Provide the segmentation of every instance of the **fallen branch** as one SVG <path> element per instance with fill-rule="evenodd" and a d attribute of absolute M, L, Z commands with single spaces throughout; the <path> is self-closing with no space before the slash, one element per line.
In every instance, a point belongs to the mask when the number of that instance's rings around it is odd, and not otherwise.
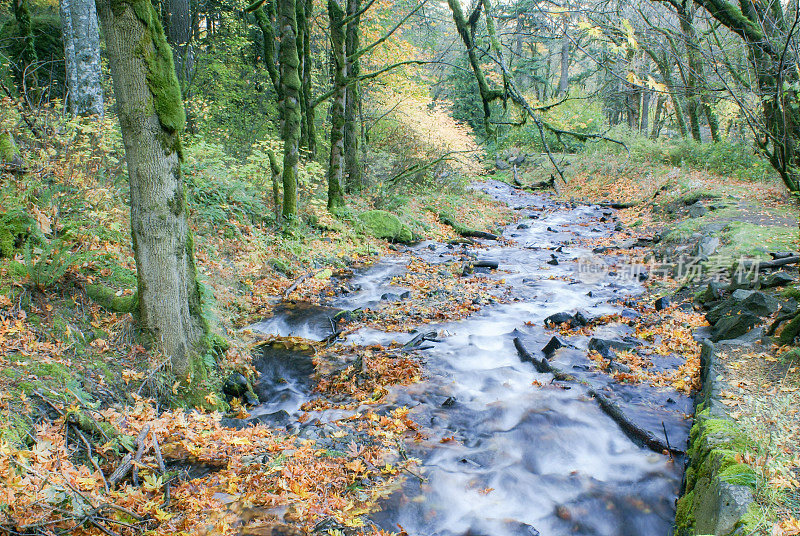
<path fill-rule="evenodd" d="M 130 472 L 134 465 L 134 454 L 128 453 L 123 458 L 121 463 L 108 479 L 108 485 L 113 486 L 124 478 Z M 145 440 L 150 429 L 150 425 L 148 423 L 140 432 L 136 440 L 136 444 L 137 448 L 135 461 L 139 461 L 144 452 Z"/>
<path fill-rule="evenodd" d="M 668 441 L 663 441 L 650 432 L 638 426 L 625 415 L 621 407 L 602 393 L 590 386 L 587 392 L 596 400 L 601 410 L 613 420 L 627 437 L 637 444 L 643 444 L 655 452 L 661 453 L 665 452 L 683 455 L 684 451 L 670 446 Z M 551 373 L 557 381 L 568 381 L 579 382 L 577 378 L 552 366 L 545 358 L 539 359 L 535 357 L 527 351 L 519 338 L 515 337 L 513 341 L 522 361 L 531 362 L 539 373 Z"/>
<path fill-rule="evenodd" d="M 481 238 L 491 240 L 498 240 L 498 236 L 490 233 L 469 228 L 462 225 L 455 221 L 452 217 L 445 213 L 438 213 L 438 218 L 442 223 L 451 227 L 458 234 L 463 237 L 474 238 Z"/>
<path fill-rule="evenodd" d="M 734 271 L 738 269 L 749 270 L 756 268 L 760 271 L 768 270 L 782 267 L 791 264 L 795 264 L 800 262 L 800 256 L 794 255 L 788 257 L 766 261 L 753 260 L 755 261 L 742 260 L 738 265 L 733 266 Z"/>

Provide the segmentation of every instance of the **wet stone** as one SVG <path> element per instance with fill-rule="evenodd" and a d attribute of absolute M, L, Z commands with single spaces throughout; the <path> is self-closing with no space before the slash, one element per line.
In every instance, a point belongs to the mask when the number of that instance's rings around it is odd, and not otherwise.
<path fill-rule="evenodd" d="M 555 352 L 559 349 L 567 345 L 557 337 L 553 336 L 547 344 L 542 348 L 542 352 L 546 358 L 550 359 Z"/>

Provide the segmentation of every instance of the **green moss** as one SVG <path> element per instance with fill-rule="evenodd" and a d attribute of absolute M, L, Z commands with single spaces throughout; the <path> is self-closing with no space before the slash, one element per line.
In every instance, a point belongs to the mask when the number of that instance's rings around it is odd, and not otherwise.
<path fill-rule="evenodd" d="M 38 231 L 37 225 L 34 219 L 20 210 L 19 210 L 0 215 L 0 257 L 13 257 L 20 245 L 27 239 Z"/>
<path fill-rule="evenodd" d="M 372 210 L 358 214 L 358 218 L 365 227 L 368 232 L 375 237 L 403 243 L 410 243 L 414 239 L 413 234 L 409 228 L 404 224 L 400 220 L 395 214 L 382 210 Z"/>
<path fill-rule="evenodd" d="M 89 297 L 103 307 L 111 311 L 122 313 L 129 313 L 135 311 L 138 305 L 138 297 L 136 293 L 118 296 L 115 290 L 99 284 L 90 284 L 86 286 L 86 292 Z"/>
<path fill-rule="evenodd" d="M 11 133 L 7 131 L 3 132 L 0 132 L 0 162 L 10 162 L 19 155 L 19 151 L 17 147 L 14 139 Z"/>
<path fill-rule="evenodd" d="M 145 25 L 144 37 L 139 43 L 137 52 L 142 56 L 147 67 L 147 81 L 149 90 L 153 97 L 153 106 L 161 124 L 168 134 L 163 141 L 165 146 L 182 154 L 180 135 L 185 125 L 185 114 L 180 87 L 177 78 L 171 49 L 167 41 L 158 15 L 150 0 L 116 0 L 112 5 L 112 9 L 118 14 L 126 5 L 131 7 L 139 20 Z"/>
<path fill-rule="evenodd" d="M 676 518 L 676 535 L 681 536 L 695 534 L 695 511 L 712 490 L 714 481 L 723 481 L 730 484 L 746 486 L 755 491 L 756 475 L 751 468 L 736 461 L 738 453 L 743 452 L 747 445 L 747 440 L 738 429 L 732 420 L 711 418 L 706 410 L 698 412 L 695 423 L 690 433 L 690 448 L 687 454 L 690 461 L 685 476 L 685 494 L 677 501 Z"/>

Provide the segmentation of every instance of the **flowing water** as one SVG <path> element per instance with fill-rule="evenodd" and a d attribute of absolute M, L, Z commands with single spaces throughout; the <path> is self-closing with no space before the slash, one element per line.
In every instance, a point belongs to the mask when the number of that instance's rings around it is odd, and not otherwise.
<path fill-rule="evenodd" d="M 637 280 L 613 275 L 590 277 L 578 273 L 579 260 L 592 252 L 585 239 L 612 235 L 613 222 L 599 207 L 556 204 L 546 197 L 522 193 L 498 182 L 484 183 L 483 190 L 517 208 L 523 219 L 503 232 L 514 243 L 483 242 L 490 247 L 477 250 L 480 259 L 497 261 L 500 268 L 489 276 L 502 279 L 511 290 L 509 302 L 492 304 L 463 320 L 417 327 L 419 331 L 437 331 L 439 338 L 422 352 L 425 358 L 425 381 L 392 390 L 387 404 L 408 406 L 427 440 L 407 446 L 409 454 L 421 459 L 424 482 L 410 477 L 401 491 L 390 497 L 372 521 L 389 530 L 404 529 L 410 536 L 515 536 L 550 535 L 666 536 L 671 534 L 675 503 L 683 473 L 683 462 L 634 443 L 587 393 L 587 383 L 615 401 L 630 420 L 679 448 L 685 447 L 692 409 L 691 400 L 675 391 L 615 383 L 594 369 L 587 357 L 588 336 L 565 337 L 570 346 L 556 352 L 552 364 L 580 378 L 583 382 L 552 382 L 552 375 L 537 373 L 531 364 L 521 361 L 512 341 L 517 336 L 536 357 L 554 334 L 542 326 L 545 318 L 553 313 L 582 311 L 588 317 L 614 313 L 637 315 L 621 303 L 643 291 Z M 355 290 L 329 304 L 339 310 L 374 306 L 386 292 L 399 293 L 404 290 L 390 285 L 391 278 L 403 270 L 410 254 L 431 263 L 452 261 L 453 246 L 426 242 L 397 257 L 385 259 L 349 282 Z M 330 333 L 330 309 L 315 316 L 277 314 L 267 323 L 253 327 L 268 333 L 301 335 L 320 340 Z M 402 342 L 414 334 L 386 333 L 365 327 L 349 336 L 348 342 L 359 344 Z M 260 412 L 269 413 L 279 406 L 291 414 L 307 394 L 300 379 L 293 383 L 292 404 L 276 405 L 269 392 L 259 393 L 267 402 Z M 597 327 L 593 336 L 620 340 L 633 334 L 624 322 Z M 674 355 L 653 359 L 660 368 L 678 367 L 679 361 Z M 555 255 L 559 265 L 547 264 Z"/>

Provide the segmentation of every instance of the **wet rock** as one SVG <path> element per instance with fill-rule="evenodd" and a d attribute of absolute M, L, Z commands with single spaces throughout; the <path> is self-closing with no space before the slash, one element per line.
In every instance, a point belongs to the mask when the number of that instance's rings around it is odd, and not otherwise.
<path fill-rule="evenodd" d="M 718 476 L 712 479 L 705 477 L 700 479 L 695 492 L 700 500 L 696 502 L 694 517 L 696 521 L 695 530 L 696 534 L 733 534 L 740 521 L 747 513 L 749 507 L 753 500 L 752 493 L 749 487 L 730 483 Z"/>
<path fill-rule="evenodd" d="M 547 359 L 550 359 L 557 350 L 568 345 L 562 341 L 557 337 L 553 336 L 547 344 L 543 347 L 541 351 Z"/>
<path fill-rule="evenodd" d="M 290 414 L 285 410 L 279 410 L 274 412 L 260 415 L 250 418 L 245 421 L 249 424 L 267 423 L 273 425 L 286 425 L 290 420 Z"/>
<path fill-rule="evenodd" d="M 698 201 L 688 207 L 688 214 L 690 218 L 698 218 L 703 216 L 708 213 L 708 208 L 700 201 Z"/>
<path fill-rule="evenodd" d="M 775 312 L 779 309 L 780 305 L 776 299 L 761 292 L 745 290 L 740 289 L 733 292 L 730 297 L 714 307 L 705 315 L 710 324 L 715 325 L 724 317 L 741 315 L 746 313 L 759 317 L 765 317 Z"/>
<path fill-rule="evenodd" d="M 705 236 L 697 243 L 696 255 L 704 258 L 708 258 L 717 252 L 721 244 L 720 238 L 716 236 Z"/>
<path fill-rule="evenodd" d="M 559 265 L 559 261 L 555 258 L 553 258 L 547 261 L 546 260 L 546 264 L 555 266 L 558 265 Z"/>
<path fill-rule="evenodd" d="M 725 316 L 715 323 L 712 332 L 711 340 L 715 342 L 737 338 L 745 334 L 758 324 L 760 319 L 757 315 L 747 312 Z"/>
<path fill-rule="evenodd" d="M 243 397 L 247 392 L 251 390 L 251 387 L 249 382 L 245 376 L 238 372 L 232 372 L 226 379 L 223 385 L 222 390 L 223 394 L 230 399 Z"/>
<path fill-rule="evenodd" d="M 551 328 L 556 327 L 562 324 L 569 324 L 571 327 L 577 325 L 574 315 L 566 312 L 561 312 L 548 316 L 544 321 L 545 326 Z"/>
<path fill-rule="evenodd" d="M 522 154 L 516 156 L 508 158 L 508 162 L 513 165 L 519 166 L 524 164 L 526 161 L 526 155 Z"/>
<path fill-rule="evenodd" d="M 573 317 L 575 322 L 579 326 L 586 326 L 591 322 L 591 318 L 581 311 L 577 311 Z"/>
<path fill-rule="evenodd" d="M 529 229 L 530 227 L 530 225 L 523 223 L 521 223 L 515 228 L 520 229 Z"/>
<path fill-rule="evenodd" d="M 697 298 L 698 302 L 704 305 L 719 301 L 725 294 L 725 286 L 718 282 L 710 282 L 704 291 L 699 294 Z"/>
<path fill-rule="evenodd" d="M 448 396 L 441 405 L 441 407 L 449 408 L 455 406 L 456 402 L 457 402 L 455 398 L 451 396 Z"/>
<path fill-rule="evenodd" d="M 670 300 L 668 297 L 664 296 L 655 300 L 654 305 L 656 311 L 660 311 L 665 309 L 669 307 L 670 305 Z"/>
<path fill-rule="evenodd" d="M 609 341 L 603 339 L 593 338 L 589 341 L 588 349 L 595 351 L 603 358 L 612 361 L 616 359 L 616 354 L 612 348 Z"/>
<path fill-rule="evenodd" d="M 258 398 L 255 393 L 251 390 L 248 390 L 244 395 L 244 399 L 247 405 L 255 406 L 259 404 L 260 402 Z"/>
<path fill-rule="evenodd" d="M 549 232 L 553 232 L 553 233 L 557 232 L 556 230 L 548 226 L 546 230 Z"/>
<path fill-rule="evenodd" d="M 400 300 L 400 296 L 396 294 L 392 293 L 385 293 L 380 296 L 381 301 L 398 301 Z"/>
<path fill-rule="evenodd" d="M 761 278 L 758 282 L 759 288 L 769 288 L 786 286 L 795 283 L 796 279 L 784 271 L 778 271 Z"/>
<path fill-rule="evenodd" d="M 244 429 L 251 424 L 247 421 L 248 420 L 235 418 L 224 417 L 220 419 L 220 426 L 227 428 L 232 428 L 238 430 Z"/>

